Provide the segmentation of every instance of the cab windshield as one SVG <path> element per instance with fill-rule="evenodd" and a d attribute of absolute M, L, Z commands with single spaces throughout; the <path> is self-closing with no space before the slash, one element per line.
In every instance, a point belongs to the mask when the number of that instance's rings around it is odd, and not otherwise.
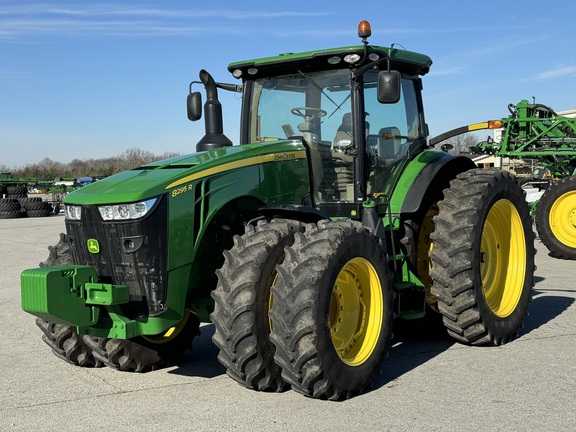
<path fill-rule="evenodd" d="M 367 194 L 389 192 L 390 178 L 393 170 L 405 157 L 410 144 L 421 135 L 416 94 L 413 80 L 403 78 L 400 101 L 394 104 L 380 104 L 377 99 L 377 81 L 378 71 L 369 71 L 363 75 L 364 89 L 364 110 L 366 121 L 361 126 L 365 140 L 362 144 L 354 142 L 352 107 L 351 76 L 349 69 L 305 73 L 300 71 L 290 75 L 257 79 L 254 83 L 249 116 L 249 142 L 269 142 L 294 137 L 302 137 L 311 149 L 314 199 L 316 203 L 354 202 L 360 199 L 354 189 L 355 180 L 365 182 Z M 361 173 L 354 173 L 354 156 L 360 148 L 366 152 L 366 169 Z"/>

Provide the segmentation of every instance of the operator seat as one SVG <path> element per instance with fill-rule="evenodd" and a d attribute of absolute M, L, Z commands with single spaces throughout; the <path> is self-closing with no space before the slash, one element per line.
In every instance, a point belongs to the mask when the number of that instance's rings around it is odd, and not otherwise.
<path fill-rule="evenodd" d="M 350 112 L 344 114 L 341 124 L 338 128 L 335 137 L 333 141 L 333 149 L 338 152 L 342 152 L 348 147 L 352 146 L 352 117 Z"/>

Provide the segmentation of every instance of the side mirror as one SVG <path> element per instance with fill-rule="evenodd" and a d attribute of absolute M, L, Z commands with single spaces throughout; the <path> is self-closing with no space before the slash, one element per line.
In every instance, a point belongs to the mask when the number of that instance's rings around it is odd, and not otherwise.
<path fill-rule="evenodd" d="M 396 103 L 400 100 L 401 77 L 400 73 L 397 71 L 381 71 L 378 76 L 377 91 L 378 102 L 385 104 L 391 104 Z"/>
<path fill-rule="evenodd" d="M 200 92 L 192 92 L 187 97 L 187 116 L 190 121 L 195 121 L 199 120 L 202 116 L 202 98 Z"/>
<path fill-rule="evenodd" d="M 448 143 L 441 145 L 441 150 L 445 152 L 449 152 L 450 150 L 454 149 L 454 146 L 452 144 Z"/>

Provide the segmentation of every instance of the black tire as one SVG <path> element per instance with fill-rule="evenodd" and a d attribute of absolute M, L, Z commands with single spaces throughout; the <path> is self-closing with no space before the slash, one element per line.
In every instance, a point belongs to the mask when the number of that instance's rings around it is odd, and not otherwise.
<path fill-rule="evenodd" d="M 145 372 L 159 369 L 177 364 L 182 358 L 185 351 L 192 348 L 192 341 L 194 337 L 200 334 L 199 328 L 200 322 L 198 318 L 194 313 L 186 311 L 183 320 L 176 326 L 168 330 L 165 334 L 154 336 L 144 337 L 140 336 L 132 339 L 120 339 L 98 338 L 84 336 L 84 341 L 92 350 L 94 356 L 97 360 L 110 367 L 124 372 Z"/>
<path fill-rule="evenodd" d="M 418 210 L 414 213 L 403 215 L 404 220 L 402 225 L 404 229 L 403 237 L 400 241 L 408 262 L 410 270 L 416 275 L 426 288 L 426 321 L 437 321 L 441 319 L 438 316 L 437 300 L 431 293 L 432 280 L 429 274 L 431 263 L 429 252 L 432 246 L 430 235 L 434 230 L 434 216 L 438 214 L 438 208 L 437 204 L 443 197 L 443 190 L 449 186 L 449 173 L 441 173 L 428 187 L 428 189 L 424 195 Z"/>
<path fill-rule="evenodd" d="M 39 263 L 39 267 L 45 267 L 63 265 L 68 264 L 72 264 L 72 258 L 69 244 L 67 235 L 64 233 L 60 233 L 59 240 L 57 244 L 53 246 L 48 246 L 49 255 L 46 261 Z"/>
<path fill-rule="evenodd" d="M 41 198 L 37 197 L 32 197 L 34 198 L 21 198 L 18 200 L 20 203 L 21 207 L 27 210 L 27 211 L 34 210 L 43 210 L 47 209 L 48 202 L 43 202 Z"/>
<path fill-rule="evenodd" d="M 58 357 L 72 364 L 83 367 L 100 367 L 104 364 L 93 357 L 92 351 L 84 342 L 82 337 L 75 332 L 75 327 L 62 324 L 58 324 L 45 321 L 40 318 L 36 318 L 36 323 L 43 332 L 43 341 L 51 348 L 53 353 Z"/>
<path fill-rule="evenodd" d="M 32 203 L 36 203 L 43 202 L 41 197 L 25 197 L 27 198 L 22 198 L 18 199 L 18 200 L 22 206 L 27 205 Z"/>
<path fill-rule="evenodd" d="M 6 212 L 7 211 L 18 211 L 21 209 L 21 205 L 19 201 L 16 199 L 11 198 L 7 198 L 5 199 L 0 199 L 0 211 Z"/>
<path fill-rule="evenodd" d="M 11 186 L 7 186 L 6 193 L 9 196 L 13 198 L 22 198 L 27 197 L 27 186 L 23 185 L 13 185 Z"/>
<path fill-rule="evenodd" d="M 53 323 L 37 318 L 36 323 L 43 333 L 43 341 L 51 348 L 53 353 L 58 357 L 72 364 L 83 367 L 100 367 L 104 364 L 94 357 L 91 348 L 84 342 L 85 338 L 77 334 L 75 326 Z M 67 236 L 61 232 L 58 244 L 54 246 L 49 246 L 49 255 L 46 261 L 39 263 L 39 267 L 46 267 L 73 263 Z"/>
<path fill-rule="evenodd" d="M 243 236 L 234 236 L 234 246 L 228 251 L 224 252 L 225 259 L 223 267 L 217 271 L 219 281 L 217 287 L 211 294 L 215 301 L 215 308 L 210 317 L 216 328 L 212 340 L 219 349 L 218 361 L 225 367 L 228 375 L 246 388 L 261 391 L 281 392 L 290 386 L 281 378 L 281 369 L 274 361 L 275 348 L 270 339 L 270 324 L 268 314 L 271 302 L 270 289 L 277 277 L 276 266 L 284 260 L 284 247 L 294 244 L 294 233 L 302 231 L 302 223 L 295 221 L 277 219 L 270 222 L 260 221 L 256 227 L 248 225 Z"/>
<path fill-rule="evenodd" d="M 51 212 L 47 209 L 33 210 L 28 209 L 27 212 L 28 217 L 46 217 L 50 216 Z"/>
<path fill-rule="evenodd" d="M 542 242 L 555 257 L 570 260 L 576 260 L 576 177 L 572 176 L 561 179 L 546 190 L 542 196 L 537 206 L 536 215 L 536 226 L 538 234 Z"/>
<path fill-rule="evenodd" d="M 501 345 L 515 338 L 527 312 L 534 280 L 534 236 L 528 205 L 524 198 L 524 193 L 511 174 L 497 169 L 474 169 L 459 175 L 444 192 L 444 200 L 439 203 L 439 214 L 434 218 L 435 230 L 432 234 L 433 248 L 430 253 L 432 264 L 430 274 L 433 280 L 432 293 L 436 296 L 445 327 L 450 335 L 460 342 L 475 345 Z"/>
<path fill-rule="evenodd" d="M 333 400 L 347 399 L 363 392 L 371 386 L 375 378 L 379 374 L 390 343 L 393 314 L 393 298 L 390 275 L 382 243 L 364 229 L 361 222 L 349 221 L 321 221 L 316 225 L 310 223 L 304 233 L 296 233 L 294 245 L 286 248 L 285 260 L 277 269 L 279 274 L 278 283 L 272 287 L 273 304 L 269 314 L 272 322 L 271 340 L 276 347 L 275 362 L 282 367 L 282 377 L 298 392 L 310 397 Z"/>
<path fill-rule="evenodd" d="M 20 210 L 17 210 L 13 211 L 0 211 L 0 219 L 8 219 L 19 218 L 22 216 L 22 212 Z"/>

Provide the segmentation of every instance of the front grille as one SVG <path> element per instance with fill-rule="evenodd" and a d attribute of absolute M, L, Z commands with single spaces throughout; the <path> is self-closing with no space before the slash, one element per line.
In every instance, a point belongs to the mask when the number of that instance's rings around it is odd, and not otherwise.
<path fill-rule="evenodd" d="M 167 275 L 167 201 L 163 196 L 152 213 L 141 220 L 104 222 L 101 218 L 97 206 L 84 206 L 82 210 L 82 221 L 67 221 L 66 224 L 74 263 L 80 265 L 89 265 L 96 268 L 100 282 L 129 286 L 130 303 L 122 306 L 123 312 L 128 318 L 144 317 L 157 315 L 165 311 Z M 97 240 L 101 250 L 97 253 L 91 253 L 88 248 L 88 240 Z"/>

